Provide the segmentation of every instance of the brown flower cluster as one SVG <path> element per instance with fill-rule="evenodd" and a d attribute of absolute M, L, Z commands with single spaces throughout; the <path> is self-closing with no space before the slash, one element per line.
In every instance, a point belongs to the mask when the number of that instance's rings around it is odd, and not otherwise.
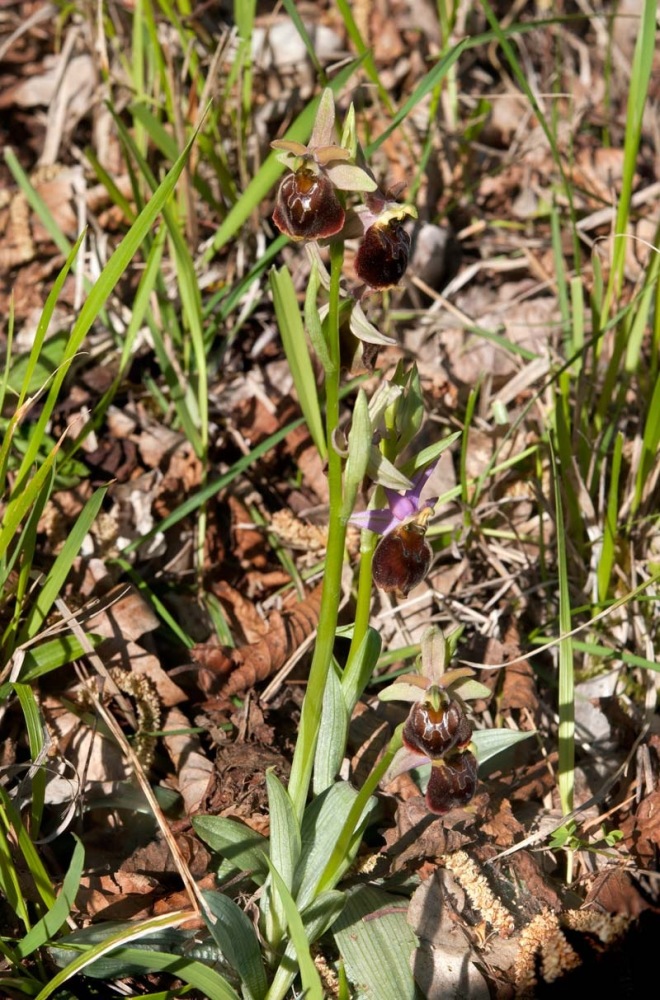
<path fill-rule="evenodd" d="M 432 768 L 426 791 L 426 803 L 431 812 L 441 815 L 455 807 L 465 805 L 470 802 L 476 790 L 478 765 L 475 755 L 469 748 L 472 737 L 472 727 L 459 701 L 452 699 L 444 688 L 434 687 L 428 690 L 426 699 L 413 704 L 403 730 L 402 736 L 404 747 L 412 753 L 422 755 L 424 762 L 430 761 Z"/>
<path fill-rule="evenodd" d="M 384 779 L 386 783 L 405 771 L 431 764 L 431 771 L 425 795 L 427 807 L 435 814 L 442 815 L 455 807 L 467 805 L 476 792 L 478 764 L 472 739 L 473 729 L 465 711 L 464 698 L 480 697 L 484 687 L 470 678 L 472 671 L 468 667 L 444 671 L 452 655 L 452 644 L 455 637 L 445 638 L 437 627 L 430 627 L 421 639 L 421 673 L 402 675 L 391 685 L 380 692 L 380 700 L 404 700 L 413 703 L 401 733 L 402 745 L 395 755 Z"/>
<path fill-rule="evenodd" d="M 313 241 L 348 235 L 362 235 L 354 264 L 356 275 L 369 288 L 381 290 L 395 286 L 400 282 L 407 268 L 410 249 L 410 237 L 404 227 L 405 219 L 416 214 L 413 208 L 388 200 L 379 190 L 371 174 L 356 162 L 356 144 L 350 137 L 350 130 L 340 146 L 335 140 L 335 112 L 332 91 L 327 88 L 322 94 L 311 138 L 307 145 L 291 140 L 277 140 L 270 145 L 280 152 L 280 160 L 291 171 L 283 179 L 278 190 L 273 221 L 280 231 L 295 241 Z M 364 203 L 351 212 L 348 224 L 343 192 L 364 194 Z"/>

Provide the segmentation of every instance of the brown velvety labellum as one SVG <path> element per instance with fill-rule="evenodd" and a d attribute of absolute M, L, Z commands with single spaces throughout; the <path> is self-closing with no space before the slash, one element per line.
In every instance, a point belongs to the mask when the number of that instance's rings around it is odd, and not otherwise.
<path fill-rule="evenodd" d="M 373 289 L 381 290 L 397 285 L 403 277 L 407 268 L 410 248 L 410 237 L 398 220 L 391 220 L 385 224 L 376 223 L 367 230 L 357 252 L 355 260 L 355 270 L 358 277 Z"/>
<path fill-rule="evenodd" d="M 429 569 L 432 557 L 432 550 L 425 538 L 426 525 L 412 523 L 400 526 L 380 540 L 374 553 L 372 570 L 374 583 L 379 589 L 406 597 L 407 593 L 424 579 Z"/>
<path fill-rule="evenodd" d="M 477 760 L 471 751 L 463 750 L 433 764 L 426 792 L 426 804 L 431 812 L 441 815 L 456 807 L 467 805 L 474 796 L 477 785 Z"/>
<path fill-rule="evenodd" d="M 445 705 L 435 709 L 427 702 L 418 702 L 412 706 L 402 734 L 404 744 L 408 749 L 422 753 L 432 759 L 436 759 L 456 747 L 469 743 L 472 736 L 472 728 L 459 703 L 451 700 L 445 695 L 447 699 Z"/>
<path fill-rule="evenodd" d="M 294 240 L 313 240 L 327 238 L 337 234 L 343 227 L 345 218 L 344 210 L 329 179 L 322 174 L 318 175 L 302 166 L 298 171 L 287 175 L 283 180 L 278 191 L 277 201 L 273 215 L 273 221 L 279 230 Z"/>

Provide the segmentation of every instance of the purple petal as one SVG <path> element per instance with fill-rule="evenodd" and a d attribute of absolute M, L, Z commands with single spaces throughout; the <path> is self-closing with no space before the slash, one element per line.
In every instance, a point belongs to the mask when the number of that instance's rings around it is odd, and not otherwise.
<path fill-rule="evenodd" d="M 397 522 L 401 522 L 415 515 L 419 510 L 419 503 L 418 498 L 412 495 L 413 491 L 409 491 L 402 495 L 396 491 L 385 487 L 385 491 L 391 513 Z"/>
<path fill-rule="evenodd" d="M 433 473 L 439 461 L 439 457 L 429 464 L 422 472 L 417 474 L 413 479 L 414 487 L 412 491 L 409 491 L 419 500 L 423 488 Z"/>
<path fill-rule="evenodd" d="M 349 523 L 362 529 L 368 529 L 380 535 L 387 535 L 393 531 L 402 523 L 413 517 L 422 510 L 428 508 L 433 508 L 438 501 L 438 497 L 428 498 L 422 504 L 420 497 L 423 488 L 433 472 L 439 459 L 438 458 L 413 478 L 413 488 L 403 493 L 387 487 L 384 488 L 389 508 L 381 508 L 353 514 L 349 519 Z"/>
<path fill-rule="evenodd" d="M 415 475 L 412 481 L 414 486 L 403 494 L 385 487 L 385 491 L 390 509 L 397 520 L 402 521 L 417 514 L 422 507 L 434 507 L 438 498 L 430 498 L 422 504 L 420 499 L 422 491 L 438 464 L 439 458 Z"/>
<path fill-rule="evenodd" d="M 349 523 L 362 529 L 367 529 L 382 535 L 387 534 L 396 528 L 398 523 L 389 509 L 376 509 L 354 514 L 349 518 Z"/>

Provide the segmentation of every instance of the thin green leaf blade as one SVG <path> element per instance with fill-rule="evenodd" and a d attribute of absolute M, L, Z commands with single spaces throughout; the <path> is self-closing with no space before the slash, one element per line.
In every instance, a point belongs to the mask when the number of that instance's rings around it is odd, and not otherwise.
<path fill-rule="evenodd" d="M 19 644 L 34 637 L 42 626 L 53 605 L 63 588 L 74 561 L 80 550 L 84 539 L 97 516 L 107 491 L 107 487 L 98 490 L 89 498 L 72 527 L 43 584 L 40 588 L 35 602 L 31 609 L 25 624 L 19 636 Z"/>
<path fill-rule="evenodd" d="M 83 871 L 85 854 L 82 842 L 75 836 L 75 846 L 68 869 L 56 899 L 48 911 L 17 944 L 16 949 L 17 954 L 20 959 L 25 959 L 37 949 L 45 945 L 54 938 L 67 919 L 73 907 L 80 883 Z"/>
<path fill-rule="evenodd" d="M 285 266 L 278 270 L 272 268 L 269 278 L 277 320 L 286 356 L 289 363 L 300 405 L 314 443 L 321 457 L 325 458 L 327 451 L 323 423 L 320 410 L 316 381 L 293 282 L 290 273 Z"/>

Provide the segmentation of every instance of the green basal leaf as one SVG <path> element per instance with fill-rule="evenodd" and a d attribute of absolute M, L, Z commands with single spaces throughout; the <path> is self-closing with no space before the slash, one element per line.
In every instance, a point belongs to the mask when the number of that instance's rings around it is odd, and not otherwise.
<path fill-rule="evenodd" d="M 355 989 L 355 995 L 366 1000 L 382 1000 L 395 997 L 399 1000 L 423 1000 L 416 986 L 412 971 L 412 954 L 419 941 L 407 922 L 407 901 L 372 886 L 360 886 L 348 891 L 345 908 L 333 927 L 333 934 L 348 976 Z"/>
<path fill-rule="evenodd" d="M 270 820 L 270 858 L 289 891 L 293 884 L 293 875 L 301 855 L 301 833 L 289 794 L 271 768 L 266 773 Z"/>
<path fill-rule="evenodd" d="M 136 975 L 143 971 L 142 961 L 133 965 L 125 956 L 126 945 L 119 946 L 96 958 L 92 956 L 102 951 L 106 943 L 117 935 L 122 933 L 122 940 L 130 934 L 137 924 L 127 921 L 106 921 L 74 931 L 51 944 L 47 949 L 50 959 L 60 968 L 64 968 L 77 956 L 82 956 L 87 952 L 91 963 L 84 967 L 84 974 L 93 978 L 110 979 L 120 976 Z M 150 932 L 142 937 L 130 940 L 131 950 L 135 952 L 151 951 L 164 953 L 174 956 L 185 954 L 190 958 L 198 959 L 197 940 L 199 932 L 174 927 Z M 199 945 L 207 961 L 218 963 L 223 961 L 223 957 L 217 946 L 212 942 L 212 947 Z"/>
<path fill-rule="evenodd" d="M 332 925 L 345 906 L 346 894 L 338 890 L 326 890 L 318 895 L 312 902 L 301 911 L 303 922 L 308 938 L 311 944 L 324 934 Z"/>
<path fill-rule="evenodd" d="M 304 993 L 307 1000 L 323 1000 L 323 990 L 320 977 L 309 950 L 309 943 L 299 909 L 291 894 L 271 862 L 266 858 L 269 865 L 270 875 L 280 899 L 282 907 L 286 915 L 290 939 L 295 949 L 296 957 L 300 970 Z"/>
<path fill-rule="evenodd" d="M 211 816 L 197 816 L 192 819 L 193 827 L 202 840 L 231 863 L 236 869 L 248 872 L 254 881 L 259 885 L 268 874 L 268 867 L 264 864 L 263 855 L 269 851 L 268 840 L 243 824 L 225 817 Z"/>
<path fill-rule="evenodd" d="M 301 847 L 301 834 L 294 808 L 289 795 L 273 771 L 269 769 L 266 774 L 270 819 L 270 857 L 272 866 L 277 872 L 289 893 L 293 884 L 295 869 L 300 857 Z M 266 930 L 265 936 L 273 947 L 278 943 L 285 932 L 287 920 L 280 893 L 273 891 L 272 880 L 269 876 L 262 899 L 262 912 L 265 918 Z"/>
<path fill-rule="evenodd" d="M 202 893 L 213 915 L 218 918 L 216 922 L 207 921 L 210 933 L 228 962 L 239 975 L 247 1000 L 262 1000 L 268 990 L 268 983 L 261 953 L 260 945 L 252 922 L 234 900 L 220 892 L 209 891 Z"/>
<path fill-rule="evenodd" d="M 337 841 L 358 793 L 351 785 L 343 781 L 338 781 L 311 801 L 305 811 L 302 823 L 302 852 L 294 883 L 294 894 L 299 907 L 304 907 L 313 900 L 318 881 L 331 857 Z M 354 837 L 342 860 L 341 869 L 345 870 L 350 866 L 359 846 L 359 837 Z M 366 823 L 376 804 L 375 799 L 370 798 L 354 828 L 359 830 Z"/>
<path fill-rule="evenodd" d="M 339 771 L 344 754 L 350 716 L 346 703 L 341 683 L 337 675 L 336 666 L 332 666 L 329 672 L 323 697 L 322 720 L 316 750 L 313 777 L 313 794 L 318 795 L 332 785 Z"/>
<path fill-rule="evenodd" d="M 486 729 L 473 731 L 472 741 L 475 746 L 475 753 L 480 767 L 492 757 L 508 749 L 518 743 L 534 735 L 536 731 L 523 732 L 506 729 Z"/>
<path fill-rule="evenodd" d="M 312 944 L 322 936 L 334 923 L 344 907 L 345 899 L 345 894 L 336 890 L 329 890 L 322 893 L 308 906 L 301 911 L 303 924 L 308 941 Z M 296 974 L 295 967 L 296 952 L 293 943 L 289 941 L 279 966 L 272 981 L 269 996 L 278 997 L 286 996 Z"/>
<path fill-rule="evenodd" d="M 189 933 L 178 931 L 165 947 L 171 946 L 172 942 L 182 943 L 181 954 L 173 954 L 162 951 L 142 950 L 142 944 L 158 947 L 168 939 L 160 936 L 190 918 L 189 912 L 180 911 L 138 922 L 106 924 L 90 927 L 61 939 L 50 951 L 55 962 L 63 967 L 38 994 L 37 1000 L 43 1000 L 55 993 L 63 983 L 79 972 L 108 980 L 116 976 L 158 971 L 169 971 L 201 990 L 208 1000 L 240 1000 L 228 982 L 214 970 L 190 960 L 183 950 L 192 937 Z M 216 952 L 209 960 L 214 962 L 220 959 Z"/>

